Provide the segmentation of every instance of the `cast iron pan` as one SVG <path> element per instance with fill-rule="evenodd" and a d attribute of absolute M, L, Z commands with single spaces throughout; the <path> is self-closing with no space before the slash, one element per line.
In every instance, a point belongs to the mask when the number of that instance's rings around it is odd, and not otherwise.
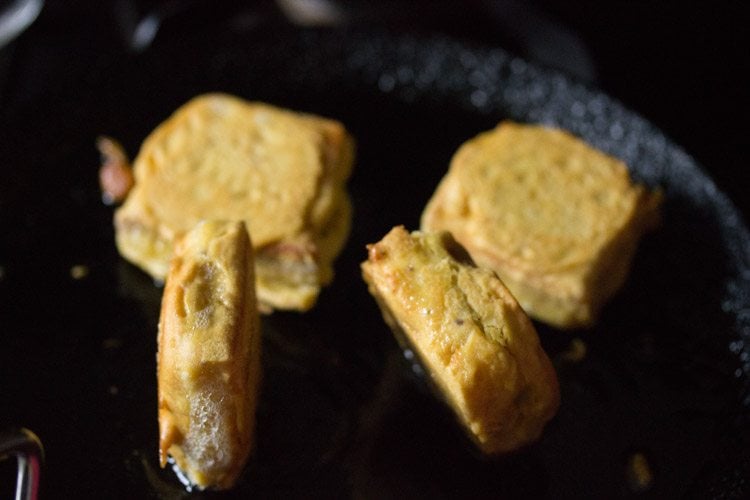
<path fill-rule="evenodd" d="M 736 208 L 686 153 L 647 122 L 601 92 L 497 50 L 475 47 L 447 39 L 394 36 L 381 33 L 304 31 L 241 23 L 184 36 L 158 38 L 150 50 L 118 59 L 93 58 L 81 79 L 63 80 L 47 98 L 6 109 L 0 128 L 3 181 L 0 187 L 0 331 L 0 425 L 25 426 L 38 433 L 47 451 L 41 486 L 43 495 L 109 498 L 178 497 L 185 494 L 172 472 L 157 466 L 155 343 L 161 289 L 145 274 L 119 257 L 114 246 L 112 207 L 102 204 L 97 183 L 96 137 L 104 133 L 118 138 L 133 157 L 144 137 L 182 103 L 202 92 L 221 91 L 342 120 L 358 140 L 358 157 L 350 186 L 355 209 L 352 235 L 336 266 L 337 276 L 309 314 L 277 313 L 264 319 L 264 385 L 258 414 L 257 447 L 238 487 L 226 496 L 291 498 L 640 497 L 727 497 L 748 495 L 746 335 L 750 332 L 750 239 Z M 473 451 L 450 415 L 403 356 L 359 276 L 366 243 L 377 241 L 396 223 L 416 230 L 420 213 L 460 143 L 506 118 L 561 126 L 628 162 L 636 179 L 665 192 L 664 224 L 641 243 L 628 284 L 607 307 L 599 324 L 591 330 L 564 333 L 538 324 L 539 335 L 561 378 L 562 407 L 537 444 L 506 458 L 484 459 Z M 565 356 L 574 337 L 586 343 L 586 357 L 574 363 Z M 647 465 L 646 481 L 633 479 L 631 462 L 635 455 Z"/>

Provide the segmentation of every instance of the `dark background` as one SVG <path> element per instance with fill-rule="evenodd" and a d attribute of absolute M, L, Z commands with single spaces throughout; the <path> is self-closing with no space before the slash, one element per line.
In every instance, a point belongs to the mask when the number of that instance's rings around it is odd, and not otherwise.
<path fill-rule="evenodd" d="M 746 215 L 750 207 L 746 198 L 747 186 L 742 151 L 748 135 L 748 122 L 749 18 L 742 2 L 614 2 L 546 0 L 527 1 L 501 0 L 436 1 L 357 0 L 326 3 L 338 9 L 337 27 L 365 27 L 392 31 L 447 35 L 464 40 L 504 48 L 535 62 L 555 67 L 600 88 L 659 126 L 669 137 L 697 159 Z M 0 119 L 12 118 L 12 110 L 82 77 L 90 66 L 133 50 L 128 37 L 138 21 L 155 12 L 162 21 L 156 37 L 185 36 L 199 26 L 241 16 L 264 20 L 288 18 L 293 1 L 211 2 L 193 0 L 84 2 L 48 0 L 37 22 L 12 45 L 1 50 L 0 67 Z"/>
<path fill-rule="evenodd" d="M 354 2 L 392 6 L 387 16 L 395 20 L 389 24 L 405 31 L 438 32 L 491 45 L 499 45 L 530 60 L 554 67 L 591 83 L 650 120 L 703 165 L 726 193 L 748 214 L 746 162 L 742 150 L 747 147 L 750 79 L 750 37 L 748 8 L 740 2 L 620 2 L 545 0 L 527 1 L 471 0 L 466 2 L 443 1 L 401 2 Z"/>
<path fill-rule="evenodd" d="M 17 320 L 0 322 L 0 334 L 15 338 L 18 347 L 5 352 L 24 352 L 25 346 L 46 348 L 41 357 L 18 356 L 12 365 L 0 366 L 0 380 L 15 371 L 35 372 L 42 381 L 64 374 L 71 377 L 63 394 L 40 393 L 25 397 L 41 415 L 53 415 L 57 408 L 86 407 L 101 401 L 102 396 L 82 393 L 80 388 L 90 386 L 92 373 L 121 376 L 129 372 L 117 356 L 100 358 L 98 337 L 65 339 L 77 328 L 86 336 L 98 329 L 96 318 L 120 318 L 110 326 L 123 338 L 140 323 L 154 324 L 153 318 L 134 318 L 132 305 L 102 299 L 105 309 L 89 316 L 85 300 L 93 300 L 85 287 L 123 279 L 108 267 L 94 268 L 90 279 L 78 285 L 59 278 L 61 290 L 74 291 L 62 299 L 58 290 L 38 290 L 34 286 L 50 283 L 50 270 L 37 263 L 65 263 L 88 255 L 84 241 L 91 226 L 111 230 L 109 214 L 101 208 L 95 192 L 71 192 L 83 208 L 93 200 L 99 210 L 71 232 L 70 216 L 56 205 L 67 193 L 45 198 L 37 187 L 51 183 L 15 174 L 13 159 L 33 157 L 17 165 L 32 164 L 55 170 L 55 154 L 90 158 L 91 167 L 80 169 L 95 172 L 97 157 L 92 143 L 83 153 L 65 141 L 94 125 L 76 122 L 86 119 L 86 109 L 73 109 L 71 94 L 93 92 L 94 97 L 80 101 L 100 103 L 117 116 L 140 116 L 137 109 L 122 111 L 123 95 L 98 95 L 91 82 L 108 80 L 97 73 L 134 65 L 132 53 L 149 50 L 149 45 L 134 44 L 133 29 L 152 14 L 160 20 L 155 42 L 210 33 L 205 25 L 224 26 L 229 18 L 238 22 L 290 24 L 289 2 L 132 1 L 74 2 L 48 0 L 36 22 L 10 45 L 0 51 L 0 131 L 10 131 L 15 121 L 28 131 L 51 103 L 70 114 L 37 121 L 42 144 L 56 139 L 59 151 L 30 150 L 27 139 L 22 148 L 0 132 L 0 169 L 0 217 L 7 217 L 7 208 L 39 207 L 18 218 L 19 236 L 3 232 L 3 248 L 15 251 L 0 257 L 5 277 L 0 282 L 2 317 Z M 332 29 L 370 29 L 430 36 L 443 35 L 480 45 L 499 46 L 540 64 L 553 67 L 601 89 L 653 122 L 703 166 L 748 218 L 750 211 L 740 138 L 747 137 L 748 18 L 737 4 L 625 2 L 618 3 L 545 1 L 523 2 L 503 0 L 435 1 L 357 0 L 330 4 L 339 10 Z M 92 442 L 86 428 L 99 413 L 82 412 L 59 422 L 80 421 L 81 442 L 78 454 L 92 460 L 111 444 L 130 439 L 128 426 L 112 429 L 111 443 Z M 117 403 L 119 421 L 142 418 L 142 409 Z M 154 353 L 125 344 L 119 351 L 145 353 L 141 362 L 151 365 Z M 27 414 L 27 407 L 15 408 L 10 397 L 2 415 Z M 141 379 L 128 381 L 130 388 L 154 383 L 144 373 Z M 131 152 L 143 135 L 134 133 L 126 138 Z M 149 280 L 138 274 L 140 287 L 157 294 Z M 116 259 L 108 232 L 105 256 Z M 50 460 L 56 460 L 54 436 L 44 436 L 50 439 Z M 13 477 L 10 464 L 3 464 L 4 477 Z M 72 375 L 66 364 L 86 367 Z M 613 346 L 627 345 L 628 331 Z M 706 286 L 694 288 L 703 302 Z M 687 234 L 692 228 L 687 225 L 672 229 Z M 38 335 L 19 339 L 18 330 Z M 94 176 L 83 184 L 95 190 Z M 701 321 L 687 314 L 684 322 Z M 694 377 L 711 380 L 698 370 Z M 294 22 L 308 25 L 317 23 L 298 19 Z M 64 238 L 69 245 L 52 245 Z M 4 228 L 15 227 L 6 218 Z M 67 351 L 50 352 L 62 345 Z M 325 309 L 315 316 L 325 319 Z M 51 358 L 55 366 L 42 365 Z M 45 342 L 48 333 L 55 342 Z M 123 86 L 110 85 L 125 93 Z M 26 251 L 36 256 L 17 255 Z"/>

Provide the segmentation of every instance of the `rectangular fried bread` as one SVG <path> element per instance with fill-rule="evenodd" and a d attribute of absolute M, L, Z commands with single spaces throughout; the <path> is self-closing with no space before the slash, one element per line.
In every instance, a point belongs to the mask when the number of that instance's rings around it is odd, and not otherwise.
<path fill-rule="evenodd" d="M 530 316 L 560 328 L 588 327 L 595 323 L 601 308 L 625 282 L 639 239 L 657 220 L 661 194 L 632 183 L 625 163 L 594 148 L 565 131 L 541 126 L 504 122 L 493 130 L 480 134 L 462 145 L 453 157 L 450 167 L 423 211 L 421 229 L 450 231 L 478 264 L 496 271 Z"/>
<path fill-rule="evenodd" d="M 408 232 L 399 226 L 394 228 L 379 242 L 368 246 L 368 258 L 361 267 L 370 292 L 376 299 L 388 324 L 405 337 L 423 363 L 426 371 L 479 449 L 488 454 L 507 453 L 539 439 L 545 425 L 556 413 L 559 403 L 559 391 L 556 373 L 541 346 L 533 324 L 493 271 L 474 266 L 463 248 L 447 233 Z"/>
<path fill-rule="evenodd" d="M 244 222 L 202 222 L 178 240 L 165 285 L 159 326 L 157 358 L 159 441 L 161 467 L 165 466 L 169 457 L 191 485 L 203 489 L 229 489 L 235 484 L 252 449 L 256 408 L 261 374 L 260 358 L 261 337 L 256 299 L 252 248 Z"/>
<path fill-rule="evenodd" d="M 165 277 L 175 241 L 201 220 L 243 220 L 251 233 L 253 244 L 261 257 L 257 261 L 259 277 L 278 276 L 278 281 L 261 280 L 258 284 L 258 300 L 268 309 L 306 310 L 314 305 L 321 287 L 333 278 L 333 261 L 343 246 L 349 232 L 351 213 L 345 184 L 350 174 L 354 153 L 354 142 L 340 122 L 320 117 L 299 113 L 223 94 L 208 94 L 193 98 L 153 131 L 144 142 L 133 164 L 135 184 L 124 203 L 115 213 L 116 243 L 121 254 L 159 280 Z"/>

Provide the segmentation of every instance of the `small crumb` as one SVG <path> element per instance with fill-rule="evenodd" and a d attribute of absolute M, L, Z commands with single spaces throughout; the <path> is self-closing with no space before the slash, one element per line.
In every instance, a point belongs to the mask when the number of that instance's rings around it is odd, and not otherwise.
<path fill-rule="evenodd" d="M 117 395 L 119 393 L 119 389 L 117 386 L 111 385 L 108 389 L 109 394 L 113 395 Z"/>
<path fill-rule="evenodd" d="M 578 363 L 585 359 L 587 352 L 587 347 L 584 341 L 579 338 L 575 338 L 571 340 L 569 348 L 560 355 L 561 359 L 573 363 Z"/>
<path fill-rule="evenodd" d="M 640 452 L 636 452 L 629 457 L 627 469 L 628 482 L 632 491 L 637 492 L 641 492 L 645 491 L 651 487 L 653 483 L 653 475 L 650 467 L 645 455 Z"/>
<path fill-rule="evenodd" d="M 83 265 L 75 265 L 70 268 L 70 275 L 73 279 L 78 280 L 85 278 L 89 274 L 89 270 L 88 266 Z"/>

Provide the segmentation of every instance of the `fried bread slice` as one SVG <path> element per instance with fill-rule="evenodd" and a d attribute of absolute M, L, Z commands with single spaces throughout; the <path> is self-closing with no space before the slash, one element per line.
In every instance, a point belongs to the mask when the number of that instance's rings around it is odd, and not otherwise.
<path fill-rule="evenodd" d="M 159 327 L 157 361 L 160 466 L 165 467 L 169 456 L 191 485 L 201 488 L 226 489 L 233 487 L 244 466 L 253 446 L 255 415 L 261 375 L 261 337 L 255 290 L 253 251 L 244 222 L 210 222 L 199 224 L 177 242 L 164 290 Z"/>
<path fill-rule="evenodd" d="M 254 246 L 266 257 L 257 260 L 259 276 L 278 274 L 279 269 L 291 272 L 275 283 L 259 282 L 257 291 L 260 303 L 271 309 L 306 310 L 313 306 L 321 287 L 332 280 L 334 260 L 348 236 L 350 214 L 346 182 L 350 174 L 354 153 L 353 141 L 340 122 L 283 109 L 222 94 L 208 94 L 194 98 L 153 131 L 144 142 L 134 163 L 135 184 L 126 201 L 115 213 L 116 243 L 121 254 L 157 279 L 165 277 L 175 240 L 202 220 L 243 220 L 249 229 Z M 274 248 L 293 249 L 277 252 L 261 250 Z M 261 268 L 267 265 L 273 268 L 270 273 Z"/>
<path fill-rule="evenodd" d="M 266 304 L 298 304 L 301 311 L 313 305 L 319 293 L 321 283 L 329 283 L 333 278 L 333 269 L 331 264 L 342 248 L 350 229 L 352 208 L 348 197 L 343 196 L 338 199 L 338 205 L 333 212 L 328 226 L 321 229 L 318 235 L 317 245 L 308 235 L 302 235 L 296 239 L 289 239 L 258 248 L 255 255 L 256 267 L 256 281 L 258 289 L 263 291 Z M 330 264 L 324 267 L 320 265 L 321 262 Z"/>
<path fill-rule="evenodd" d="M 448 230 L 466 248 L 478 265 L 488 267 L 496 272 L 531 316 L 560 328 L 586 327 L 594 324 L 600 310 L 626 280 L 639 239 L 657 220 L 661 194 L 633 183 L 623 162 L 596 149 L 565 131 L 541 126 L 503 122 L 495 129 L 481 134 L 463 144 L 453 157 L 450 167 L 423 211 L 421 225 L 424 230 Z"/>
<path fill-rule="evenodd" d="M 480 450 L 488 454 L 507 453 L 539 439 L 545 425 L 555 414 L 559 405 L 559 391 L 556 373 L 541 346 L 533 325 L 519 305 L 494 272 L 474 266 L 465 250 L 447 233 L 408 232 L 401 226 L 396 226 L 379 242 L 368 246 L 368 258 L 361 267 L 370 292 L 376 298 L 386 321 L 398 335 L 403 335 L 418 355 L 434 383 Z"/>

